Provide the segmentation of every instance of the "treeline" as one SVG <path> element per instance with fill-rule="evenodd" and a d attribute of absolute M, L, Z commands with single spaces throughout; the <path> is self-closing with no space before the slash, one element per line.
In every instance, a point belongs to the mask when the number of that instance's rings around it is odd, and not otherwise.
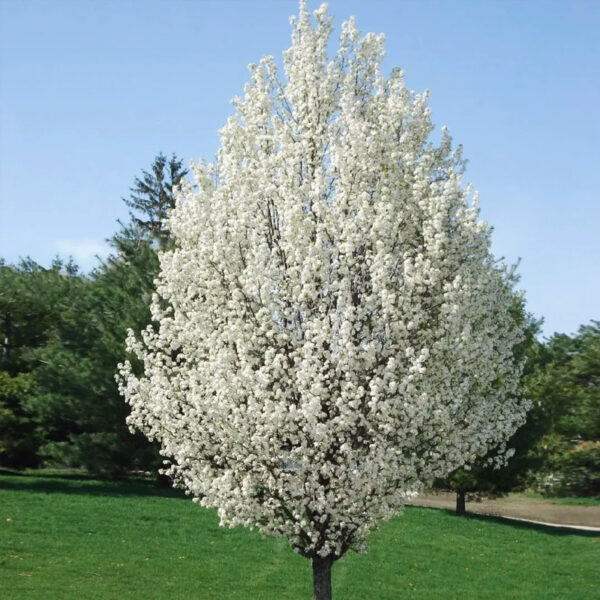
<path fill-rule="evenodd" d="M 57 260 L 47 269 L 28 259 L 12 266 L 0 261 L 0 466 L 14 468 L 49 466 L 81 467 L 103 477 L 116 477 L 135 470 L 157 472 L 162 460 L 156 446 L 129 432 L 125 422 L 128 408 L 118 393 L 114 377 L 116 365 L 124 359 L 126 329 L 142 330 L 150 320 L 149 306 L 158 265 L 158 252 L 171 244 L 162 221 L 174 204 L 173 189 L 186 174 L 180 159 L 158 155 L 149 170 L 136 179 L 127 200 L 131 218 L 109 240 L 113 252 L 90 275 L 83 275 L 72 261 Z M 544 493 L 568 495 L 600 495 L 600 321 L 583 326 L 576 335 L 556 334 L 543 343 L 537 339 L 540 323 L 520 307 L 520 317 L 526 320 L 528 336 L 516 353 L 526 359 L 523 388 L 534 404 L 527 421 L 508 444 L 516 453 L 501 470 L 488 463 L 496 457 L 493 452 L 467 470 L 461 469 L 437 485 L 454 488 L 462 501 L 469 494 L 496 494 L 513 489 L 533 488 Z"/>
<path fill-rule="evenodd" d="M 43 268 L 28 258 L 17 265 L 0 264 L 0 465 L 14 468 L 37 467 L 43 465 L 83 467 L 98 475 L 114 477 L 133 470 L 156 471 L 161 461 L 156 447 L 148 443 L 143 436 L 130 434 L 125 422 L 128 409 L 119 394 L 114 377 L 116 366 L 125 356 L 124 340 L 129 327 L 140 331 L 150 320 L 149 304 L 158 267 L 158 251 L 169 246 L 169 238 L 162 223 L 169 209 L 174 206 L 173 188 L 187 173 L 180 160 L 159 155 L 149 169 L 136 179 L 126 203 L 130 209 L 130 219 L 108 240 L 113 252 L 89 275 L 80 274 L 76 264 L 56 259 L 50 268 Z"/>

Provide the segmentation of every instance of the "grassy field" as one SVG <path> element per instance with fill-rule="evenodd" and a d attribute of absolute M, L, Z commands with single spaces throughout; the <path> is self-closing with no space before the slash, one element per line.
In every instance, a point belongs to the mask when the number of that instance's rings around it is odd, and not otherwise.
<path fill-rule="evenodd" d="M 105 599 L 176 600 L 266 599 L 291 600 L 311 599 L 309 562 L 292 552 L 284 539 L 262 539 L 259 534 L 242 529 L 220 529 L 215 512 L 202 509 L 175 491 L 156 491 L 149 482 L 139 480 L 116 483 L 99 482 L 77 475 L 0 475 L 0 599 L 5 600 Z M 600 537 L 522 524 L 509 524 L 493 518 L 457 518 L 442 510 L 410 508 L 400 517 L 386 523 L 369 537 L 370 553 L 360 556 L 351 554 L 334 565 L 333 580 L 335 600 L 424 599 L 531 599 L 597 599 L 600 586 Z"/>

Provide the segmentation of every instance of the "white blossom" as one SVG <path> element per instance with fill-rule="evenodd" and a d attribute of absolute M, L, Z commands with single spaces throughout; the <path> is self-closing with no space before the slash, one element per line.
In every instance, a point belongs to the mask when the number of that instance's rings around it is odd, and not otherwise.
<path fill-rule="evenodd" d="M 311 16 L 302 2 L 281 76 L 271 56 L 250 67 L 250 78 L 232 116 L 220 131 L 221 145 L 215 165 L 193 164 L 194 183 L 183 183 L 168 224 L 176 246 L 160 255 L 161 269 L 152 306 L 153 323 L 138 336 L 131 331 L 126 343 L 136 359 L 120 365 L 119 388 L 131 407 L 130 426 L 159 441 L 171 476 L 205 507 L 217 507 L 222 524 L 256 527 L 266 534 L 284 535 L 303 556 L 340 558 L 349 548 L 363 548 L 366 534 L 380 521 L 398 513 L 406 499 L 426 485 L 503 443 L 524 420 L 526 404 L 517 391 L 520 371 L 513 352 L 523 333 L 509 312 L 515 297 L 509 272 L 490 253 L 490 228 L 479 217 L 477 197 L 461 182 L 463 159 L 444 129 L 439 145 L 432 144 L 428 95 L 407 91 L 401 70 L 382 76 L 383 35 L 360 36 L 352 18 L 343 25 L 338 53 L 329 61 L 327 53 L 332 24 L 324 5 Z"/>

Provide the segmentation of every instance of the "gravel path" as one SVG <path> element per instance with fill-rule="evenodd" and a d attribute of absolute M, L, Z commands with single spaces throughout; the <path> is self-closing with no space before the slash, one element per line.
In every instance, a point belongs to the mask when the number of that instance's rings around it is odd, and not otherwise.
<path fill-rule="evenodd" d="M 546 499 L 530 498 L 516 494 L 492 500 L 484 499 L 480 502 L 466 502 L 467 513 L 497 516 L 539 523 L 554 526 L 573 527 L 584 530 L 600 532 L 600 506 L 579 506 L 556 503 Z M 455 510 L 456 495 L 446 492 L 433 494 L 423 494 L 412 500 L 409 504 L 419 506 Z"/>

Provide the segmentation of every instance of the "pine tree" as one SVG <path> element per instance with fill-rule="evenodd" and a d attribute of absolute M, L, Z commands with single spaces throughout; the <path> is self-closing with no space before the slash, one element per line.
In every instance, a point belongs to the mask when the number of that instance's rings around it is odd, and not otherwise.
<path fill-rule="evenodd" d="M 141 177 L 136 177 L 134 185 L 131 189 L 130 197 L 123 200 L 130 209 L 131 224 L 137 227 L 142 231 L 148 233 L 151 239 L 162 249 L 168 245 L 169 234 L 164 225 L 170 210 L 175 206 L 174 195 L 174 190 L 188 172 L 182 167 L 183 161 L 177 158 L 174 154 L 168 160 L 161 152 L 155 159 L 149 171 L 143 170 Z"/>

